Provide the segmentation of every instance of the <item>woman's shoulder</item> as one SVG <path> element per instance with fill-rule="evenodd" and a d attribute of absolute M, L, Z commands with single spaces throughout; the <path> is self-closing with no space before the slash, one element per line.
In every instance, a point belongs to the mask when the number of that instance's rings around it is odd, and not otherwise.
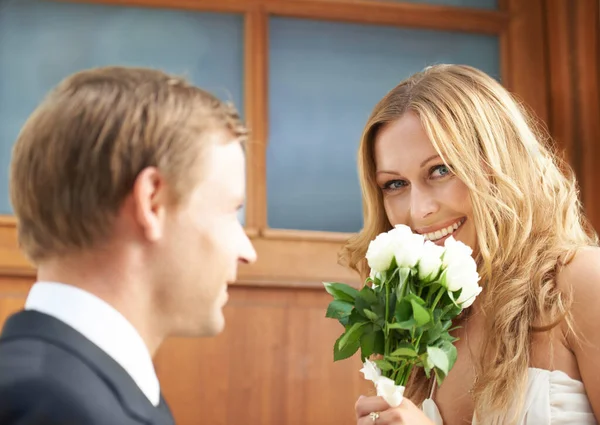
<path fill-rule="evenodd" d="M 592 319 L 596 323 L 600 322 L 600 247 L 588 246 L 579 249 L 558 272 L 556 278 L 556 284 L 559 290 L 568 296 L 570 306 L 566 306 L 575 325 L 576 323 L 583 332 Z"/>
<path fill-rule="evenodd" d="M 592 246 L 587 246 L 579 249 L 559 271 L 556 277 L 557 286 L 562 291 L 572 293 L 573 297 L 579 299 L 576 301 L 585 303 L 588 301 L 596 306 L 598 297 L 587 300 L 585 297 L 600 294 L 600 247 Z"/>
<path fill-rule="evenodd" d="M 575 356 L 581 377 L 594 412 L 600 413 L 600 378 L 600 364 L 598 360 L 600 356 L 600 334 L 597 330 L 600 322 L 600 247 L 587 247 L 579 250 L 573 257 L 559 272 L 557 276 L 557 284 L 559 289 L 570 294 L 570 305 L 567 306 L 573 327 L 567 334 L 568 347 Z"/>

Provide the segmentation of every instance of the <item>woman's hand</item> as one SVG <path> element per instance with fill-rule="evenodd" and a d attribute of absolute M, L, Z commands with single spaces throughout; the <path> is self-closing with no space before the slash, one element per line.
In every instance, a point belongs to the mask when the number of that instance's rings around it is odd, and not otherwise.
<path fill-rule="evenodd" d="M 428 419 L 422 411 L 409 400 L 405 398 L 399 406 L 395 408 L 391 408 L 387 402 L 381 397 L 377 396 L 369 397 L 361 396 L 356 403 L 355 408 L 357 420 L 357 425 L 434 425 L 432 421 Z M 370 413 L 376 413 L 373 417 Z"/>

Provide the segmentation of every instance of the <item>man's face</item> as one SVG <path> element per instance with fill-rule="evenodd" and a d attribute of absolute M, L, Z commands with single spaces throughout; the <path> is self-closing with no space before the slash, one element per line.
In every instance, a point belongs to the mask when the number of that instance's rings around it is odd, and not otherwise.
<path fill-rule="evenodd" d="M 228 298 L 227 285 L 236 280 L 238 263 L 253 263 L 256 259 L 256 253 L 238 218 L 238 212 L 243 203 L 245 192 L 245 159 L 240 143 L 227 141 L 228 134 L 224 132 L 215 132 L 209 136 L 214 138 L 201 161 L 203 169 L 201 181 L 194 187 L 185 203 L 169 210 L 166 215 L 158 261 L 165 267 L 160 273 L 162 282 L 160 282 L 162 307 L 177 334 L 196 336 L 211 336 L 220 333 L 224 327 L 224 318 L 222 310 Z"/>

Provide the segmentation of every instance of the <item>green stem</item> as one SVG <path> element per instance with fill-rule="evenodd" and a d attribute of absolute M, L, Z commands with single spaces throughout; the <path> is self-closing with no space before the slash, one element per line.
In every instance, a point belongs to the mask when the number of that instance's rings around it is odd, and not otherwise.
<path fill-rule="evenodd" d="M 418 352 L 419 348 L 420 340 L 423 334 L 421 333 L 417 339 L 415 343 L 413 343 L 413 346 L 416 347 L 416 348 Z"/>
<path fill-rule="evenodd" d="M 412 371 L 412 369 L 414 365 L 411 363 L 410 362 L 407 366 L 405 373 L 402 378 L 402 382 L 399 384 L 405 387 L 408 382 L 408 380 Z"/>
<path fill-rule="evenodd" d="M 429 305 L 433 291 L 430 290 L 427 295 L 425 302 L 426 302 L 426 305 Z"/>
<path fill-rule="evenodd" d="M 435 309 L 438 303 L 443 295 L 446 292 L 446 288 L 442 286 L 438 292 L 438 293 L 431 308 L 432 312 Z"/>
<path fill-rule="evenodd" d="M 386 282 L 385 285 L 386 290 L 385 313 L 385 341 L 384 354 L 386 358 L 389 354 L 389 347 L 390 343 L 389 332 L 388 322 L 389 312 L 389 293 L 390 289 L 389 286 L 389 282 Z"/>

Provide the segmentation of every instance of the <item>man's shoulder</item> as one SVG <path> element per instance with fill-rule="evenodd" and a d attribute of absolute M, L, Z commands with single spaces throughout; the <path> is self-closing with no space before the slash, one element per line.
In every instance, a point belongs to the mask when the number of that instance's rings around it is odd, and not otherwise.
<path fill-rule="evenodd" d="M 83 415 L 96 414 L 105 408 L 114 407 L 114 399 L 111 391 L 103 380 L 79 358 L 58 346 L 39 339 L 24 338 L 10 341 L 1 341 L 0 346 L 0 413 L 9 408 L 14 410 L 18 406 L 25 411 L 42 406 L 50 413 L 62 415 L 75 415 L 76 419 Z M 89 419 L 78 423 L 96 423 Z"/>
<path fill-rule="evenodd" d="M 24 339 L 0 343 L 0 424 L 5 425 L 15 424 L 48 425 L 62 424 L 67 425 L 83 424 L 136 423 L 126 413 L 110 387 L 83 362 L 78 358 L 54 345 L 41 341 Z"/>
<path fill-rule="evenodd" d="M 61 346 L 38 338 L 25 337 L 11 340 L 0 340 L 0 384 L 14 377 L 27 380 L 37 380 L 43 377 L 52 378 L 59 382 L 75 374 L 82 378 L 95 376 L 92 370 L 78 357 L 68 350 Z"/>
<path fill-rule="evenodd" d="M 33 374 L 0 381 L 0 423 L 8 425 L 13 424 L 47 424 L 51 425 L 58 424 L 97 424 L 97 419 L 92 410 L 88 409 L 81 394 L 72 386 L 64 385 L 64 383 L 51 377 L 38 374 Z"/>

